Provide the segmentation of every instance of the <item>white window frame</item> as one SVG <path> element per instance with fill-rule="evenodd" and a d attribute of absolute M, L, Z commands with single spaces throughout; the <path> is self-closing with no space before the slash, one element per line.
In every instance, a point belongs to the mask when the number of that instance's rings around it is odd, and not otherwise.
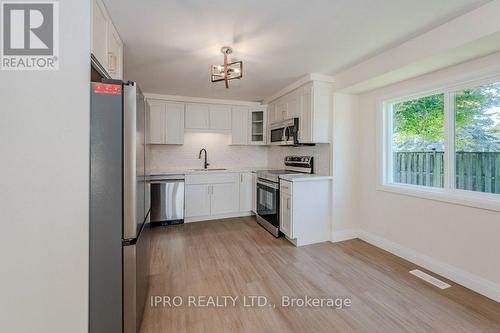
<path fill-rule="evenodd" d="M 378 151 L 377 190 L 455 204 L 495 211 L 500 211 L 500 194 L 496 194 L 456 189 L 455 178 L 455 117 L 454 102 L 455 92 L 480 86 L 486 84 L 500 81 L 500 74 L 496 74 L 473 79 L 468 81 L 440 86 L 430 90 L 410 93 L 402 96 L 390 96 L 379 99 L 377 108 L 379 115 L 377 121 Z M 392 105 L 399 102 L 430 96 L 437 94 L 444 94 L 444 130 L 445 134 L 444 173 L 444 188 L 440 188 L 418 185 L 394 183 L 392 169 L 393 165 L 392 142 Z"/>

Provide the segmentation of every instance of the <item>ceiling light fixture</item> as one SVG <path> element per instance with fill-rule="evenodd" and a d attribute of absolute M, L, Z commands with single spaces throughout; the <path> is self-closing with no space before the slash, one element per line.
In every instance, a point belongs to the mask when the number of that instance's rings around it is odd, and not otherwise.
<path fill-rule="evenodd" d="M 229 56 L 233 51 L 231 47 L 225 46 L 221 48 L 221 52 L 224 56 L 224 63 L 221 65 L 211 65 L 211 82 L 216 82 L 225 81 L 226 88 L 229 88 L 229 80 L 237 79 L 241 79 L 243 76 L 243 68 L 242 61 L 238 61 L 229 63 Z"/>

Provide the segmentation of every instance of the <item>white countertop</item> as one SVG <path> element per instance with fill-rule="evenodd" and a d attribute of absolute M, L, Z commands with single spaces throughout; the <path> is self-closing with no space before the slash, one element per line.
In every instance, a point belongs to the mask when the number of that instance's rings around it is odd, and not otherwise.
<path fill-rule="evenodd" d="M 211 174 L 232 173 L 251 172 L 255 172 L 263 170 L 280 170 L 279 168 L 259 167 L 242 167 L 238 168 L 229 168 L 222 170 L 212 170 L 218 168 L 210 168 L 207 170 L 197 170 L 188 168 L 184 169 L 174 169 L 152 170 L 149 173 L 150 176 L 165 175 L 188 175 Z M 292 182 L 313 181 L 327 180 L 331 180 L 334 178 L 330 176 L 325 176 L 313 174 L 290 174 L 286 175 L 281 175 L 280 178 L 281 179 Z"/>
<path fill-rule="evenodd" d="M 286 175 L 282 175 L 279 177 L 280 179 L 292 182 L 313 181 L 327 180 L 331 180 L 334 178 L 331 176 L 324 176 L 313 174 L 290 174 Z"/>
<path fill-rule="evenodd" d="M 204 174 L 225 173 L 233 173 L 250 172 L 254 172 L 264 170 L 272 170 L 276 168 L 262 167 L 247 167 L 233 168 L 229 168 L 222 170 L 212 170 L 218 168 L 208 168 L 208 170 L 196 170 L 191 168 L 181 169 L 170 169 L 154 170 L 150 170 L 149 175 L 176 175 L 199 174 Z"/>

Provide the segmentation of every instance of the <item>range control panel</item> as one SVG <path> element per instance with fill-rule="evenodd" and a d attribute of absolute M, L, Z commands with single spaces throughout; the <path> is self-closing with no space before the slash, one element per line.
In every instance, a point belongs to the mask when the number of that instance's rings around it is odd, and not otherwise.
<path fill-rule="evenodd" d="M 311 156 L 286 156 L 284 160 L 285 165 L 287 168 L 287 170 L 291 170 L 308 173 L 313 173 L 313 157 Z M 302 170 L 298 169 L 292 169 L 289 167 L 302 168 Z"/>

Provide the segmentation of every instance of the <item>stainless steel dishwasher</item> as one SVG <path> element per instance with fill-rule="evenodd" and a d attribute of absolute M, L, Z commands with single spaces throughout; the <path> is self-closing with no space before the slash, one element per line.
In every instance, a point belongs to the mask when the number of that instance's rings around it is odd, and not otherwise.
<path fill-rule="evenodd" d="M 184 179 L 184 175 L 153 175 L 148 178 L 151 185 L 151 223 L 158 225 L 177 224 L 184 223 L 184 192 L 185 188 Z"/>

